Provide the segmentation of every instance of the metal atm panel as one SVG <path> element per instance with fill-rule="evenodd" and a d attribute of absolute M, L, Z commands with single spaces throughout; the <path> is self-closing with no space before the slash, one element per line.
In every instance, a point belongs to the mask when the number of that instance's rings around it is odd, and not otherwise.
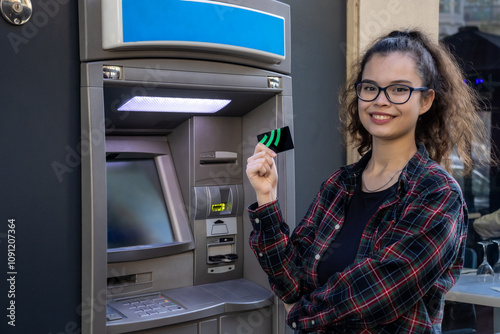
<path fill-rule="evenodd" d="M 267 314 L 261 330 L 266 333 L 283 331 L 276 320 L 277 306 L 270 291 L 253 283 L 262 273 L 249 267 L 244 255 L 249 251 L 245 241 L 248 227 L 244 226 L 245 208 L 253 200 L 242 170 L 243 163 L 255 144 L 255 135 L 266 130 L 292 124 L 290 63 L 290 7 L 275 0 L 209 1 L 181 1 L 190 5 L 194 3 L 216 5 L 220 15 L 229 17 L 234 9 L 265 13 L 283 18 L 284 52 L 281 59 L 246 52 L 242 49 L 229 49 L 180 44 L 147 43 L 133 46 L 129 45 L 107 46 L 103 44 L 103 26 L 111 22 L 102 5 L 116 4 L 121 1 L 80 0 L 82 80 L 82 144 L 88 148 L 88 154 L 82 155 L 83 248 L 83 298 L 93 302 L 83 308 L 82 333 L 120 333 L 134 331 L 145 333 L 175 333 L 183 330 L 209 332 L 216 330 L 234 331 L 238 319 L 249 317 L 256 311 Z M 170 149 L 185 208 L 195 241 L 195 250 L 167 256 L 158 261 L 151 259 L 136 261 L 130 265 L 121 263 L 106 263 L 106 207 L 105 170 L 106 138 L 115 137 L 163 137 Z M 119 110 L 120 106 L 133 96 L 187 97 L 231 99 L 229 105 L 212 116 L 186 113 L 131 112 Z M 157 315 L 131 322 L 112 312 L 125 314 L 116 303 L 132 298 L 156 293 L 180 303 L 185 310 L 168 316 Z M 277 158 L 280 171 L 280 196 L 285 216 L 292 210 L 289 192 L 293 193 L 293 152 Z M 203 295 L 210 297 L 210 303 L 194 306 L 194 299 L 185 298 L 200 288 L 204 289 Z M 230 296 L 224 288 L 228 284 L 236 290 L 249 292 L 249 296 Z M 102 292 L 107 290 L 113 293 L 107 301 L 110 311 L 105 312 Z M 109 273 L 114 275 L 111 288 L 107 289 L 106 278 Z M 155 285 L 159 274 L 166 282 L 162 288 Z"/>

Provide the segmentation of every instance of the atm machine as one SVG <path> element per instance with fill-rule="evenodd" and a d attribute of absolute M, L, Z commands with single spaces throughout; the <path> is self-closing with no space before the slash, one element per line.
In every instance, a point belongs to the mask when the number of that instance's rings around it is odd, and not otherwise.
<path fill-rule="evenodd" d="M 268 282 L 247 242 L 251 229 L 245 208 L 255 200 L 255 195 L 244 173 L 246 159 L 253 153 L 258 134 L 285 126 L 293 129 L 290 66 L 290 6 L 274 0 L 154 0 L 146 2 L 133 0 L 79 0 L 81 53 L 82 177 L 82 333 L 216 334 L 229 333 L 285 333 L 283 308 L 269 288 Z M 277 163 L 280 180 L 278 193 L 285 218 L 294 218 L 294 151 L 278 154 Z"/>

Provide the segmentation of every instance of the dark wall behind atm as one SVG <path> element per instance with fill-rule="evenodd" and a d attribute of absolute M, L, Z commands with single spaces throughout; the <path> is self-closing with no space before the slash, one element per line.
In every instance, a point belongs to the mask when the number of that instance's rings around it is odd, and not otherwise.
<path fill-rule="evenodd" d="M 13 26 L 0 17 L 0 276 L 0 333 L 70 334 L 79 333 L 80 321 L 79 306 L 87 302 L 81 300 L 81 267 L 80 154 L 78 23 L 77 0 L 33 0 L 33 18 L 24 26 Z M 345 74 L 345 1 L 318 0 L 311 2 L 287 0 L 292 12 L 292 62 L 296 172 L 297 217 L 301 217 L 324 179 L 345 161 L 338 131 L 338 110 L 336 94 Z M 14 276 L 9 274 L 8 240 L 15 240 Z M 11 302 L 15 302 L 15 327 L 8 324 L 9 307 Z M 9 219 L 15 219 L 15 239 L 8 239 Z M 11 285 L 6 279 L 15 277 L 15 284 Z"/>
<path fill-rule="evenodd" d="M 0 252 L 0 333 L 43 334 L 78 333 L 80 326 L 79 306 L 81 302 L 81 255 L 80 162 L 79 158 L 80 126 L 78 30 L 77 0 L 32 0 L 33 16 L 29 22 L 21 26 L 11 25 L 0 15 Z M 15 245 L 15 257 L 10 258 L 13 267 L 9 269 L 8 244 Z M 7 315 L 15 315 L 15 326 L 9 325 L 12 319 Z M 9 226 L 8 219 L 15 219 L 15 226 Z M 14 301 L 15 313 L 9 309 Z"/>
<path fill-rule="evenodd" d="M 295 162 L 296 218 L 297 222 L 303 217 L 320 187 L 321 183 L 325 180 L 346 161 L 344 148 L 339 130 L 337 93 L 345 80 L 346 14 L 346 0 L 317 0 L 313 1 L 293 0 L 283 0 L 291 7 L 291 50 L 294 127 Z"/>

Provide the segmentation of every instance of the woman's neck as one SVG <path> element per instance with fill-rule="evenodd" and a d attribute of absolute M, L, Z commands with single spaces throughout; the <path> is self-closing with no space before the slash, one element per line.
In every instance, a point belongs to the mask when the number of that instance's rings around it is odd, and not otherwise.
<path fill-rule="evenodd" d="M 385 190 L 396 183 L 401 172 L 417 150 L 417 145 L 413 142 L 412 145 L 407 145 L 383 144 L 373 145 L 372 155 L 365 168 L 362 178 L 363 191 L 368 192 L 373 192 Z"/>
<path fill-rule="evenodd" d="M 368 162 L 367 169 L 371 170 L 375 174 L 379 174 L 385 171 L 392 172 L 403 168 L 418 150 L 416 144 L 413 140 L 411 143 L 387 143 L 373 142 L 371 161 Z"/>

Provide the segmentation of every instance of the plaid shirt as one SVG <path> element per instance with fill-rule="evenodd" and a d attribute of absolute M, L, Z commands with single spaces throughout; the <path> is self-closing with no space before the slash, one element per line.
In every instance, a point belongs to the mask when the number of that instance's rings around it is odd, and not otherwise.
<path fill-rule="evenodd" d="M 365 227 L 355 261 L 342 272 L 332 275 L 324 286 L 318 284 L 317 265 L 327 254 L 330 243 L 334 241 L 344 222 L 344 214 L 355 189 L 357 177 L 362 172 L 372 153 L 366 154 L 358 163 L 341 168 L 325 181 L 303 220 L 289 237 L 289 227 L 284 221 L 277 201 L 258 207 L 255 203 L 248 209 L 254 229 L 250 237 L 250 245 L 268 276 L 273 291 L 286 303 L 296 303 L 287 316 L 287 324 L 299 332 L 326 333 L 440 333 L 445 294 L 457 280 L 462 267 L 468 219 L 466 207 L 458 184 L 443 168 L 429 158 L 425 146 L 421 145 L 400 175 L 398 190 L 383 203 Z"/>

